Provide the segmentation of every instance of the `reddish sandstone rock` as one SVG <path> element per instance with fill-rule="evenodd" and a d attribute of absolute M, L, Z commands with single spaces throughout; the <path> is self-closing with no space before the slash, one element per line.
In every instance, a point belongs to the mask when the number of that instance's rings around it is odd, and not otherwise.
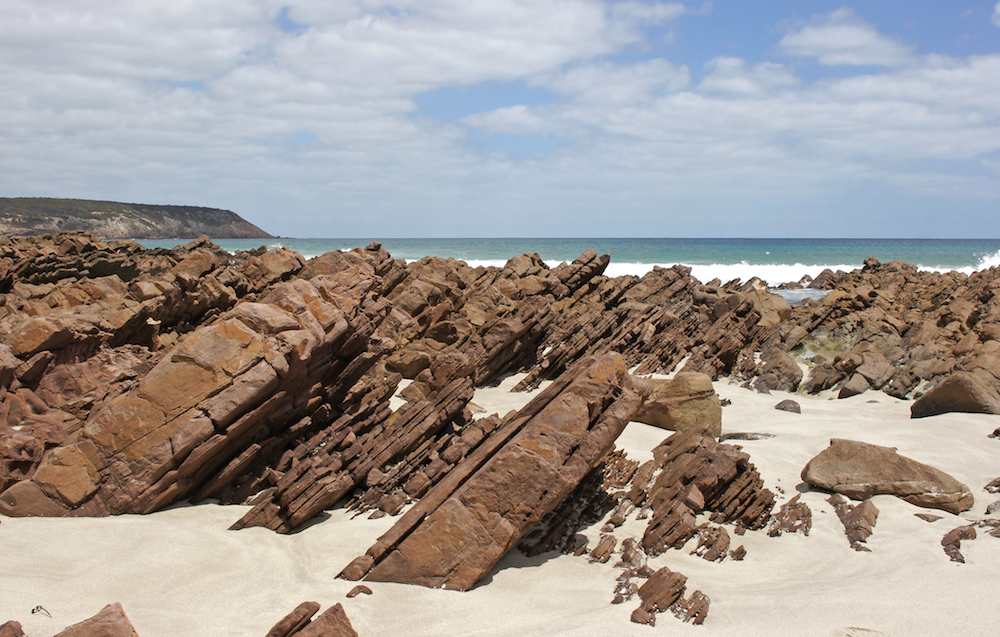
<path fill-rule="evenodd" d="M 845 528 L 846 535 L 852 547 L 857 551 L 870 551 L 870 549 L 863 545 L 871 534 L 876 523 L 879 511 L 869 498 L 856 506 L 851 506 L 841 494 L 834 494 L 827 501 L 832 504 Z"/>
<path fill-rule="evenodd" d="M 1000 396 L 995 387 L 976 374 L 964 372 L 956 372 L 943 380 L 911 405 L 911 417 L 920 418 L 950 412 L 958 412 L 1000 414 Z"/>
<path fill-rule="evenodd" d="M 271 628 L 266 635 L 266 637 L 289 637 L 296 634 L 310 622 L 312 617 L 320 610 L 320 606 L 317 602 L 307 601 L 302 603 L 290 613 Z"/>
<path fill-rule="evenodd" d="M 341 604 L 338 603 L 329 608 L 299 631 L 292 634 L 288 637 L 359 637 L 354 629 Z"/>
<path fill-rule="evenodd" d="M 489 441 L 458 465 L 368 551 L 368 555 L 355 561 L 342 575 L 354 580 L 370 569 L 367 579 L 466 590 L 472 587 L 529 529 L 555 508 L 611 449 L 613 442 L 638 406 L 641 397 L 633 390 L 623 359 L 609 355 L 600 359 L 585 359 L 498 428 Z"/>
<path fill-rule="evenodd" d="M 841 439 L 832 439 L 829 447 L 814 458 L 804 467 L 801 478 L 810 485 L 845 495 L 855 500 L 864 500 L 878 494 L 895 495 L 917 506 L 940 509 L 956 514 L 972 507 L 974 500 L 969 488 L 940 470 L 899 455 L 895 449 Z"/>
<path fill-rule="evenodd" d="M 812 525 L 812 515 L 811 510 L 806 503 L 799 501 L 801 494 L 797 494 L 781 506 L 778 512 L 771 517 L 768 533 L 769 537 L 777 537 L 785 533 L 801 533 L 808 536 Z"/>
<path fill-rule="evenodd" d="M 640 379 L 635 382 L 641 387 L 648 387 L 649 395 L 644 401 L 638 412 L 633 416 L 633 420 L 665 429 L 676 431 L 686 431 L 693 428 L 706 426 L 715 438 L 721 435 L 721 420 L 722 412 L 719 396 L 715 393 L 710 376 L 698 373 L 679 373 L 670 380 L 650 379 Z"/>
<path fill-rule="evenodd" d="M 14 621 L 8 621 L 1 625 L 0 626 L 0 637 L 25 637 L 21 623 Z"/>
<path fill-rule="evenodd" d="M 120 603 L 116 603 L 107 606 L 96 615 L 79 623 L 73 625 L 58 633 L 55 637 L 139 637 L 125 613 Z"/>

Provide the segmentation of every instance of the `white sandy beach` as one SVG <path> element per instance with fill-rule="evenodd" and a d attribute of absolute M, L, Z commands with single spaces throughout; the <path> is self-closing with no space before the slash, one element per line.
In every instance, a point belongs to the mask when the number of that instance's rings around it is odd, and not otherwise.
<path fill-rule="evenodd" d="M 653 567 L 667 566 L 688 576 L 688 593 L 699 589 L 713 600 L 704 626 L 686 625 L 668 613 L 658 616 L 655 628 L 628 621 L 639 600 L 611 605 L 618 567 L 552 553 L 529 559 L 512 551 L 476 589 L 465 593 L 394 584 L 369 583 L 373 596 L 344 597 L 355 584 L 334 577 L 398 518 L 366 519 L 340 510 L 292 535 L 283 536 L 261 528 L 227 531 L 248 507 L 215 505 L 179 506 L 153 515 L 90 519 L 0 519 L 0 622 L 17 619 L 30 637 L 46 637 L 95 614 L 108 603 L 120 601 L 141 637 L 243 635 L 259 637 L 300 602 L 313 599 L 325 607 L 341 602 L 360 636 L 531 635 L 795 635 L 996 635 L 995 603 L 1000 541 L 984 533 L 961 545 L 966 564 L 950 562 L 939 542 L 950 529 L 983 517 L 986 506 L 999 498 L 982 487 L 1000 475 L 1000 441 L 986 436 L 1000 425 L 1000 416 L 952 414 L 911 421 L 908 403 L 872 391 L 846 400 L 783 394 L 762 395 L 722 381 L 714 384 L 719 395 L 733 402 L 723 409 L 723 432 L 768 432 L 776 437 L 741 443 L 781 505 L 798 491 L 802 467 L 836 436 L 899 448 L 898 453 L 937 467 L 968 485 L 977 500 L 973 509 L 959 516 L 922 509 L 887 495 L 873 499 L 880 512 L 867 554 L 851 550 L 827 494 L 807 491 L 801 496 L 813 511 L 812 533 L 769 538 L 764 530 L 733 537 L 733 546 L 746 545 L 746 560 L 712 563 L 688 554 L 694 543 L 649 560 Z M 617 442 L 633 459 L 644 461 L 669 432 L 632 422 Z M 488 411 L 503 414 L 524 404 L 531 396 L 507 392 L 517 378 L 478 392 L 473 400 Z M 790 396 L 802 405 L 802 415 L 773 410 L 774 404 Z M 641 537 L 646 522 L 631 519 L 615 535 Z M 943 517 L 931 524 L 914 516 L 924 511 Z M 592 542 L 600 536 L 600 522 L 586 531 Z M 30 612 L 40 605 L 51 615 Z"/>

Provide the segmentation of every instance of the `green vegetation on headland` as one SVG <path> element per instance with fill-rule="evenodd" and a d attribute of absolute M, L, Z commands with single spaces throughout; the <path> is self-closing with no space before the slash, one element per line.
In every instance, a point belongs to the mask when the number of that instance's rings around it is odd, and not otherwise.
<path fill-rule="evenodd" d="M 106 239 L 182 239 L 208 235 L 214 239 L 253 238 L 269 238 L 273 236 L 231 211 L 204 207 L 169 205 L 154 205 L 71 199 L 37 198 L 0 198 L 0 235 L 35 235 L 82 230 Z"/>

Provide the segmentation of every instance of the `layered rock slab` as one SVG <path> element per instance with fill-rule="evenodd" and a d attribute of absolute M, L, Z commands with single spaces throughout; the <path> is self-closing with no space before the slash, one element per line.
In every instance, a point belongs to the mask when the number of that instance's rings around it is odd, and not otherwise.
<path fill-rule="evenodd" d="M 940 509 L 956 514 L 971 508 L 974 500 L 970 490 L 951 476 L 938 469 L 897 454 L 895 449 L 851 440 L 832 439 L 829 447 L 807 463 L 801 474 L 802 480 L 812 486 L 842 494 L 855 500 L 865 500 L 874 495 L 887 494 L 896 496 L 916 506 Z"/>
<path fill-rule="evenodd" d="M 624 359 L 616 355 L 586 358 L 569 370 L 516 414 L 509 417 L 494 434 L 442 480 L 387 533 L 341 574 L 345 578 L 404 583 L 461 590 L 471 589 L 529 529 L 555 508 L 611 450 L 614 442 L 642 401 L 641 395 L 633 388 Z"/>

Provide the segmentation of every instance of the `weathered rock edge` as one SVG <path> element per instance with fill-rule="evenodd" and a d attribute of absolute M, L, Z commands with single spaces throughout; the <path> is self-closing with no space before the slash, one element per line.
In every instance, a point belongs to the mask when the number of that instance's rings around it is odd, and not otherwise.
<path fill-rule="evenodd" d="M 461 590 L 471 589 L 529 529 L 557 506 L 613 447 L 613 443 L 643 399 L 634 389 L 623 358 L 613 355 L 586 358 L 572 367 L 522 409 L 504 422 L 490 440 L 449 473 L 362 556 L 356 559 L 340 574 L 343 578 L 405 583 Z"/>

